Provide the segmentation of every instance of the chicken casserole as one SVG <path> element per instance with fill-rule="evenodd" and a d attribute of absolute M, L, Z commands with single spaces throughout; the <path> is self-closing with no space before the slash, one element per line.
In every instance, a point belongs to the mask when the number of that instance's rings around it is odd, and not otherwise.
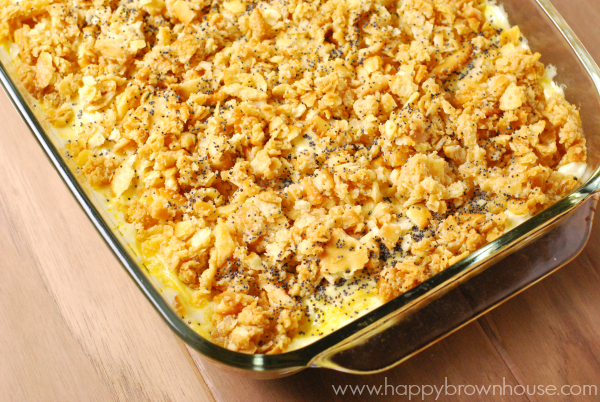
<path fill-rule="evenodd" d="M 586 150 L 578 109 L 566 101 L 561 90 L 551 82 L 551 75 L 523 40 L 518 27 L 509 27 L 494 6 L 477 0 L 329 1 L 96 1 L 0 0 L 0 36 L 13 54 L 16 73 L 28 92 L 36 98 L 50 123 L 70 137 L 66 147 L 82 175 L 112 202 L 135 232 L 135 241 L 151 272 L 179 290 L 172 304 L 192 324 L 191 312 L 200 308 L 199 332 L 228 349 L 248 353 L 279 353 L 315 338 L 418 285 L 570 193 L 585 170 Z"/>

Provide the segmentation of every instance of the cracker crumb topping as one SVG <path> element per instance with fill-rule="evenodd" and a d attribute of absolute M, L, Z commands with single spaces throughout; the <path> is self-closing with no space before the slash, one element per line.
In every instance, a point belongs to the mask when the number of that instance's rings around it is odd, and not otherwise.
<path fill-rule="evenodd" d="M 214 302 L 211 339 L 226 349 L 247 353 L 280 353 L 317 318 L 306 315 L 315 299 L 344 306 L 354 300 L 351 292 L 341 292 L 339 298 L 324 295 L 326 283 L 341 289 L 358 277 L 373 284 L 382 302 L 393 299 L 502 235 L 507 229 L 507 215 L 532 216 L 567 195 L 580 180 L 563 167 L 586 162 L 586 147 L 578 110 L 557 91 L 546 95 L 540 81 L 545 71 L 539 55 L 522 46 L 519 27 L 503 30 L 485 19 L 483 0 L 267 0 L 90 0 L 0 0 L 0 40 L 13 42 L 19 50 L 13 65 L 20 82 L 36 98 L 53 127 L 72 127 L 78 135 L 67 147 L 79 170 L 94 188 L 107 189 L 128 222 L 135 226 L 137 243 L 145 257 L 156 257 L 194 294 L 194 303 Z"/>

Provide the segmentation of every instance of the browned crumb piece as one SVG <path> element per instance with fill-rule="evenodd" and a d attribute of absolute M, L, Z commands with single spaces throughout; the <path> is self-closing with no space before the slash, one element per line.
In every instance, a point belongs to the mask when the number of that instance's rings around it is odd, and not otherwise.
<path fill-rule="evenodd" d="M 425 267 L 416 265 L 411 263 L 398 263 L 382 270 L 378 284 L 380 298 L 384 301 L 389 301 L 402 294 L 428 279 L 431 275 L 425 271 Z"/>

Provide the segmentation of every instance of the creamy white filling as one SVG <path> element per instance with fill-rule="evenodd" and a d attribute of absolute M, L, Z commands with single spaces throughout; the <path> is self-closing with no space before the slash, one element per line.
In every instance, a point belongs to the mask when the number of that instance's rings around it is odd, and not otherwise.
<path fill-rule="evenodd" d="M 16 58 L 18 55 L 20 50 L 17 44 L 13 42 L 12 41 L 9 45 L 9 53 L 12 58 Z"/>
<path fill-rule="evenodd" d="M 319 146 L 317 140 L 312 132 L 307 131 L 304 134 L 297 137 L 292 141 L 293 150 L 292 151 L 292 157 L 299 157 L 302 153 L 307 152 L 311 154 L 319 154 L 323 151 Z"/>
<path fill-rule="evenodd" d="M 557 70 L 555 66 L 551 65 L 547 65 L 545 69 L 545 74 L 540 78 L 539 82 L 542 86 L 544 90 L 544 94 L 547 99 L 557 94 L 564 97 L 564 91 L 563 86 L 558 85 L 554 80 L 554 79 L 557 74 Z"/>
<path fill-rule="evenodd" d="M 563 166 L 558 169 L 558 172 L 567 175 L 575 177 L 580 180 L 585 174 L 588 167 L 587 164 L 579 162 L 573 162 Z"/>
<path fill-rule="evenodd" d="M 511 28 L 511 25 L 509 21 L 508 16 L 503 6 L 497 4 L 496 0 L 490 0 L 485 2 L 485 6 L 484 15 L 487 21 L 489 21 L 495 27 L 503 30 L 507 30 Z M 521 41 L 518 47 L 525 49 L 530 49 L 527 40 L 522 36 Z"/>
<path fill-rule="evenodd" d="M 508 210 L 506 210 L 505 213 L 507 220 L 506 218 L 505 225 L 505 229 L 506 231 L 510 230 L 528 220 L 528 219 L 532 217 L 529 213 L 521 215 L 519 215 L 515 214 Z"/>
<path fill-rule="evenodd" d="M 486 1 L 486 7 L 485 5 L 484 15 L 487 21 L 488 21 L 498 28 L 505 30 L 507 30 L 511 28 L 507 14 L 503 7 L 503 6 L 497 4 L 495 0 Z"/>

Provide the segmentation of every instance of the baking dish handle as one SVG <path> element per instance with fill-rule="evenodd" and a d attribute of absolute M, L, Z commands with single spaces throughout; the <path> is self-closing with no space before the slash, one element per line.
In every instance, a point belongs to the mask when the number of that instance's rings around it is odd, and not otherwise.
<path fill-rule="evenodd" d="M 333 347 L 316 356 L 309 364 L 313 367 L 320 367 L 358 374 L 369 374 L 383 371 L 397 365 L 482 315 L 558 269 L 576 257 L 585 245 L 589 236 L 598 196 L 593 196 L 549 232 L 507 257 L 437 298 L 412 306 L 389 322 L 374 324 L 352 338 Z"/>

